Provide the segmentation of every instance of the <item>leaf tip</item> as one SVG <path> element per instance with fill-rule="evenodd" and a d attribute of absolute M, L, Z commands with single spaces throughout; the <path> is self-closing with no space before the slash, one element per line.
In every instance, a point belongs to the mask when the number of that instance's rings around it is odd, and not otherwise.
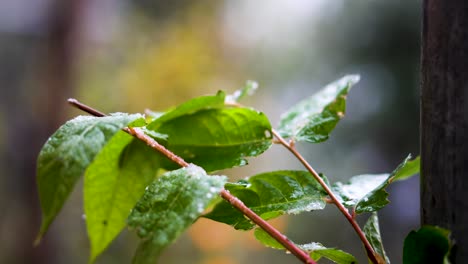
<path fill-rule="evenodd" d="M 39 246 L 40 242 L 41 244 L 42 238 L 42 234 L 38 234 L 38 235 L 35 239 L 33 243 L 33 247 L 35 247 Z"/>
<path fill-rule="evenodd" d="M 353 85 L 359 82 L 361 77 L 360 76 L 359 74 L 353 74 L 349 75 L 348 74 L 345 78 L 344 76 L 345 81 L 348 82 L 349 85 Z"/>
<path fill-rule="evenodd" d="M 88 264 L 92 264 L 95 263 L 96 259 L 99 254 L 95 253 L 94 250 L 91 250 L 91 252 L 90 256 L 88 260 Z"/>
<path fill-rule="evenodd" d="M 43 219 L 43 223 L 42 223 L 39 231 L 33 243 L 33 247 L 38 247 L 41 242 L 43 237 L 47 231 L 49 226 L 49 223 L 46 222 L 45 223 Z"/>

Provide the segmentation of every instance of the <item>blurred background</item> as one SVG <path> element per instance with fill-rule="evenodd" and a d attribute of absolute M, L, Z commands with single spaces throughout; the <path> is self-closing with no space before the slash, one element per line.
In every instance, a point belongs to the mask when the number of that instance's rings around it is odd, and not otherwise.
<path fill-rule="evenodd" d="M 215 92 L 220 89 L 230 92 L 243 86 L 246 80 L 258 80 L 260 88 L 257 94 L 243 102 L 267 113 L 274 125 L 279 119 L 279 115 L 291 105 L 345 74 L 356 73 L 361 74 L 361 82 L 349 93 L 347 117 L 339 124 L 328 141 L 319 145 L 301 144 L 299 148 L 314 167 L 334 181 L 343 180 L 357 174 L 391 172 L 409 153 L 418 154 L 420 1 L 320 0 L 223 1 L 87 0 L 0 0 L 0 263 L 86 263 L 89 249 L 82 209 L 82 181 L 77 187 L 40 246 L 33 248 L 32 243 L 40 225 L 40 212 L 35 180 L 35 164 L 38 152 L 46 140 L 63 122 L 81 113 L 68 106 L 65 99 L 74 97 L 105 112 L 143 112 L 145 108 L 161 110 L 196 96 Z M 262 247 L 253 237 L 252 233 L 235 231 L 229 226 L 202 219 L 165 252 L 159 263 L 235 264 L 242 263 L 299 263 L 295 258 L 282 252 Z M 365 253 L 357 237 L 336 208 L 329 206 L 327 210 L 280 218 L 272 223 L 298 243 L 320 242 L 329 247 L 337 247 L 355 255 L 361 263 L 366 263 Z M 380 223 L 387 252 L 393 263 L 401 263 L 403 238 L 419 224 L 419 185 L 416 177 L 408 181 L 395 183 L 389 188 L 391 204 L 380 212 Z M 273 146 L 264 156 L 250 160 L 250 166 L 222 172 L 233 180 L 265 171 L 279 169 L 302 169 L 299 163 L 278 146 Z M 97 263 L 129 263 L 137 242 L 135 234 L 124 231 Z M 367 216 L 358 219 L 364 224 Z"/>

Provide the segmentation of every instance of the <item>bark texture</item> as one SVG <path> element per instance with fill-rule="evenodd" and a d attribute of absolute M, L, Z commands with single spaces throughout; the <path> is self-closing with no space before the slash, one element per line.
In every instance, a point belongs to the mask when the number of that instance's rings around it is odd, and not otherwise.
<path fill-rule="evenodd" d="M 421 82 L 422 93 L 421 100 L 421 218 L 422 224 L 428 224 L 435 225 L 450 229 L 457 245 L 451 257 L 456 264 L 468 263 L 468 113 L 467 109 L 468 95 L 468 1 L 462 0 L 424 0 L 423 7 L 422 55 Z"/>

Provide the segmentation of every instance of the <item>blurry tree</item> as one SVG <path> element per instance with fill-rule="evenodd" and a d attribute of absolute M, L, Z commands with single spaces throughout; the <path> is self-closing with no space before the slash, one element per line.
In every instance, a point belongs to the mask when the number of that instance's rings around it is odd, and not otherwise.
<path fill-rule="evenodd" d="M 1 104 L 2 112 L 5 116 L 6 134 L 5 146 L 2 155 L 6 162 L 6 183 L 9 201 L 7 205 L 11 210 L 1 210 L 5 212 L 1 220 L 6 222 L 1 225 L 7 240 L 7 253 L 1 254 L 0 263 L 53 263 L 57 260 L 56 256 L 61 253 L 55 251 L 53 246 L 54 240 L 49 240 L 38 248 L 32 248 L 32 242 L 37 233 L 37 228 L 40 222 L 40 215 L 35 180 L 36 160 L 37 154 L 44 141 L 65 119 L 65 105 L 56 102 L 63 102 L 71 93 L 73 84 L 72 73 L 75 52 L 78 41 L 78 31 L 80 12 L 86 1 L 55 1 L 50 4 L 50 9 L 43 28 L 39 30 L 40 37 L 26 36 L 20 37 L 21 31 L 17 37 L 5 37 L 6 43 L 5 53 L 0 54 L 5 65 L 1 65 L 3 75 L 0 78 L 5 84 L 2 88 Z M 35 85 L 35 89 L 30 89 L 31 85 Z M 16 226 L 15 231 L 10 226 Z"/>
<path fill-rule="evenodd" d="M 422 177 L 421 188 L 421 218 L 422 224 L 439 226 L 451 230 L 455 245 L 450 256 L 452 263 L 468 263 L 468 229 L 465 225 L 468 221 L 468 202 L 466 198 L 466 189 L 468 185 L 468 84 L 468 68 L 466 63 L 468 59 L 468 4 L 464 1 L 453 1 L 425 0 L 423 6 L 423 33 L 421 83 L 421 125 L 422 129 L 421 140 L 421 173 Z"/>
<path fill-rule="evenodd" d="M 217 4 L 208 4 L 204 2 L 191 4 L 177 10 L 162 18 L 158 17 L 158 12 L 152 14 L 151 9 L 144 12 L 138 7 L 129 17 L 128 24 L 122 29 L 123 33 L 113 43 L 108 44 L 112 53 L 104 52 L 99 56 L 85 55 L 82 68 L 83 79 L 81 83 L 80 96 L 91 104 L 103 105 L 104 109 L 109 109 L 108 102 L 99 102 L 102 94 L 118 103 L 120 109 L 125 109 L 129 111 L 143 111 L 143 106 L 156 110 L 162 110 L 176 103 L 181 102 L 197 95 L 215 91 L 219 89 L 234 86 L 231 80 L 236 79 L 236 70 L 224 59 L 222 44 L 219 34 L 221 29 L 216 22 L 216 12 Z M 88 49 L 87 53 L 94 54 L 96 50 Z M 150 15 L 155 15 L 157 19 L 150 19 Z M 120 58 L 117 62 L 113 56 Z M 107 66 L 107 70 L 103 71 L 102 68 Z M 132 34 L 132 38 L 127 37 Z"/>

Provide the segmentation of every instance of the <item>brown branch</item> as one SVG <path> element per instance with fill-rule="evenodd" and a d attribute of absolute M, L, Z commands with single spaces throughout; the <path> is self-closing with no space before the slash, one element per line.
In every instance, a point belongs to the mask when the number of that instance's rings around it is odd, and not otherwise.
<path fill-rule="evenodd" d="M 260 227 L 289 251 L 304 263 L 309 264 L 316 264 L 316 262 L 305 252 L 298 247 L 284 235 L 259 216 L 249 208 L 239 199 L 231 194 L 228 190 L 222 189 L 220 192 L 220 196 L 234 207 L 241 212 L 253 222 Z M 137 128 L 130 128 L 128 127 L 123 129 L 124 131 L 146 143 L 149 146 L 158 151 L 182 167 L 187 167 L 189 164 L 184 160 L 160 144 L 155 140 Z M 78 101 L 78 100 L 72 98 L 67 100 L 71 105 L 92 115 L 100 117 L 107 116 L 105 114 Z"/>
<path fill-rule="evenodd" d="M 378 260 L 383 258 L 376 254 L 373 248 L 363 232 L 355 219 L 338 199 L 332 191 L 324 181 L 308 162 L 304 158 L 295 148 L 293 142 L 289 143 L 276 131 L 272 128 L 272 133 L 280 143 L 282 145 L 290 151 L 304 166 L 312 175 L 317 182 L 322 186 L 329 196 L 332 203 L 334 203 L 352 226 L 364 245 L 368 256 L 372 263 L 378 264 L 382 262 Z"/>
<path fill-rule="evenodd" d="M 184 160 L 178 156 L 176 155 L 152 138 L 144 133 L 143 131 L 137 128 L 124 128 L 124 131 L 146 143 L 147 145 L 163 154 L 171 160 L 176 163 L 182 167 L 187 167 L 189 164 Z"/>
<path fill-rule="evenodd" d="M 67 101 L 73 106 L 77 108 L 94 116 L 101 117 L 105 116 L 107 115 L 103 113 L 82 103 L 77 100 L 73 98 L 69 98 Z"/>
<path fill-rule="evenodd" d="M 239 199 L 231 194 L 227 190 L 223 189 L 220 193 L 221 197 L 230 203 L 234 207 L 240 211 L 251 220 L 260 227 L 278 242 L 286 248 L 290 252 L 294 255 L 304 263 L 311 264 L 316 264 L 315 260 L 312 260 L 308 254 L 299 248 L 291 241 L 284 235 L 259 216 L 249 208 Z"/>

